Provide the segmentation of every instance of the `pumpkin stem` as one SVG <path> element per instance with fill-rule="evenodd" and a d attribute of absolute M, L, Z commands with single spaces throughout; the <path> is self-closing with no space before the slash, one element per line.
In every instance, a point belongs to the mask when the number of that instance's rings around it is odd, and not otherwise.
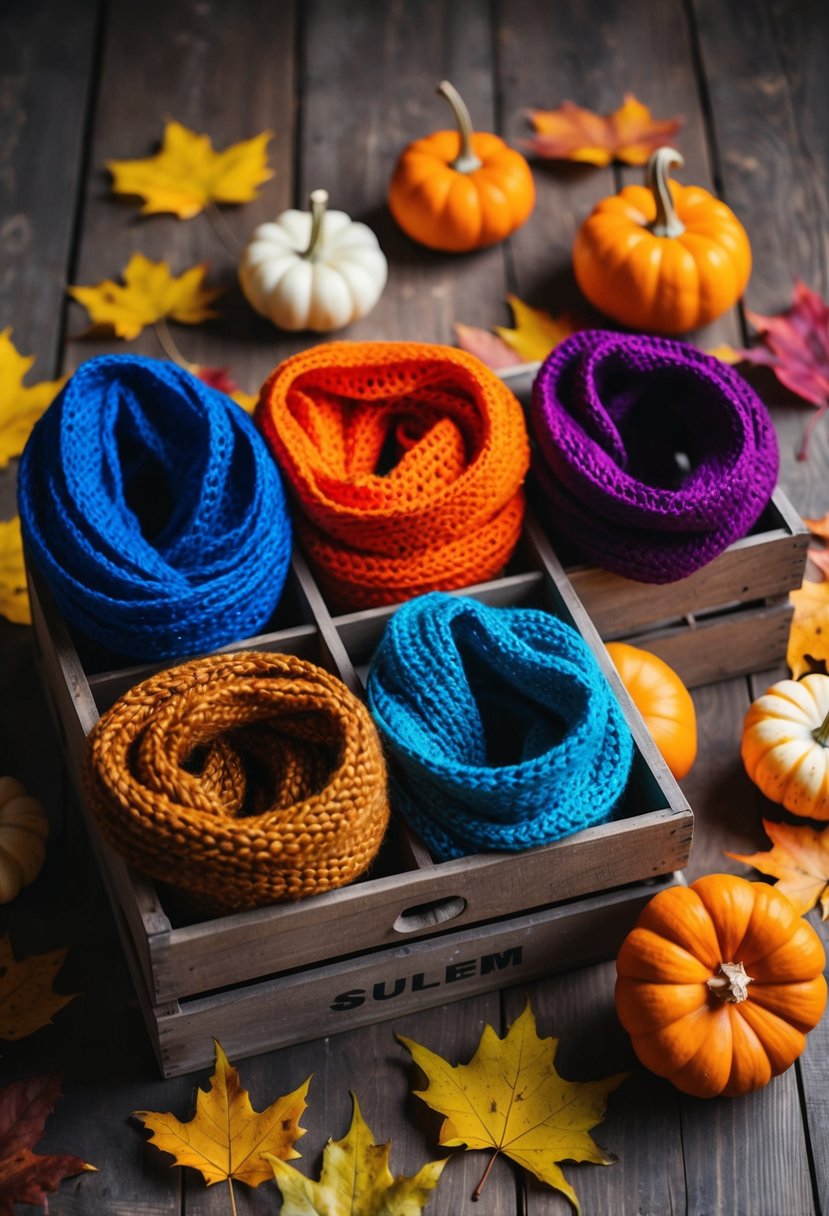
<path fill-rule="evenodd" d="M 725 1003 L 740 1003 L 746 1000 L 748 995 L 748 985 L 753 981 L 753 977 L 748 976 L 742 963 L 720 963 L 720 974 L 712 977 L 706 982 L 710 991 Z"/>
<path fill-rule="evenodd" d="M 475 155 L 472 146 L 473 129 L 470 114 L 461 96 L 452 84 L 444 79 L 437 88 L 437 93 L 445 98 L 451 107 L 457 125 L 460 142 L 460 148 L 459 153 L 455 160 L 451 162 L 451 168 L 463 173 L 470 173 L 480 168 L 482 164 L 481 160 Z"/>
<path fill-rule="evenodd" d="M 652 154 L 648 163 L 646 173 L 646 184 L 653 194 L 656 206 L 656 218 L 647 228 L 657 237 L 676 238 L 685 231 L 685 226 L 677 215 L 669 185 L 669 168 L 673 165 L 680 166 L 684 164 L 682 156 L 672 147 L 661 147 Z"/>
<path fill-rule="evenodd" d="M 812 735 L 816 742 L 825 747 L 829 747 L 829 712 L 828 712 L 821 725 L 812 731 Z"/>
<path fill-rule="evenodd" d="M 311 216 L 311 230 L 308 247 L 300 256 L 305 259 L 316 260 L 316 249 L 321 235 L 323 219 L 326 211 L 329 196 L 327 191 L 323 189 L 315 189 L 309 196 Z"/>

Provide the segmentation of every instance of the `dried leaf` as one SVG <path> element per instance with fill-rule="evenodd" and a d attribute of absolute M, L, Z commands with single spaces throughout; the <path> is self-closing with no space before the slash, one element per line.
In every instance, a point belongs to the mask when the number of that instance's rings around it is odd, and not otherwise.
<path fill-rule="evenodd" d="M 171 212 L 183 220 L 198 215 L 210 202 L 238 204 L 258 198 L 258 186 L 275 176 L 267 163 L 266 146 L 273 134 L 268 130 L 250 139 L 236 143 L 219 152 L 214 150 L 209 136 L 195 133 L 177 122 L 169 121 L 165 127 L 160 151 L 154 156 L 142 159 L 106 161 L 106 166 L 113 175 L 113 192 L 122 194 L 137 195 L 144 199 L 143 214 Z"/>
<path fill-rule="evenodd" d="M 793 680 L 815 669 L 807 660 L 807 655 L 820 664 L 829 662 L 829 581 L 813 582 L 805 579 L 800 589 L 790 592 L 789 597 L 794 607 L 794 614 L 789 633 L 786 661 L 791 671 Z"/>
<path fill-rule="evenodd" d="M 18 516 L 8 521 L 0 521 L 0 614 L 14 624 L 31 624 L 31 617 L 26 580 L 21 534 Z"/>
<path fill-rule="evenodd" d="M 299 1127 L 310 1078 L 292 1093 L 279 1098 L 262 1112 L 254 1112 L 247 1091 L 241 1087 L 237 1070 L 229 1062 L 218 1041 L 214 1041 L 216 1057 L 215 1071 L 210 1079 L 208 1091 L 198 1088 L 195 1116 L 187 1122 L 181 1122 L 171 1113 L 140 1111 L 133 1112 L 153 1134 L 149 1143 L 174 1156 L 176 1166 L 190 1166 L 200 1171 L 208 1185 L 235 1179 L 255 1188 L 272 1177 L 272 1169 L 263 1154 L 268 1153 L 282 1159 L 299 1157 L 292 1144 L 306 1131 Z"/>
<path fill-rule="evenodd" d="M 0 469 L 6 467 L 10 460 L 20 455 L 33 426 L 63 385 L 65 378 L 52 381 L 42 381 L 24 387 L 23 380 L 35 362 L 35 356 L 26 357 L 19 354 L 12 341 L 10 327 L 0 333 Z"/>
<path fill-rule="evenodd" d="M 451 1066 L 438 1055 L 411 1040 L 397 1036 L 430 1081 L 426 1091 L 416 1091 L 431 1108 L 447 1116 L 440 1131 L 440 1145 L 464 1145 L 469 1149 L 490 1149 L 508 1156 L 542 1181 L 564 1193 L 579 1212 L 578 1198 L 556 1162 L 567 1160 L 612 1164 L 588 1133 L 604 1116 L 608 1094 L 618 1087 L 628 1074 L 619 1074 L 601 1081 L 583 1083 L 563 1080 L 554 1067 L 557 1039 L 539 1039 L 529 1001 L 502 1041 L 491 1027 L 486 1025 L 476 1054 L 468 1065 Z M 473 1198 L 480 1194 L 480 1185 Z"/>
<path fill-rule="evenodd" d="M 39 955 L 34 955 L 20 961 L 15 960 L 8 933 L 0 941 L 0 1039 L 15 1041 L 27 1037 L 53 1021 L 53 1016 L 79 994 L 59 994 L 54 992 L 52 985 L 66 958 L 68 947 Z"/>
<path fill-rule="evenodd" d="M 742 352 L 734 348 L 727 344 L 721 344 L 712 348 L 708 349 L 707 353 L 712 357 L 716 358 L 725 363 L 732 365 L 745 361 Z"/>
<path fill-rule="evenodd" d="M 495 370 L 516 365 L 516 355 L 503 339 L 486 330 L 460 323 L 455 323 L 455 330 L 459 346 L 476 357 L 487 366 Z"/>
<path fill-rule="evenodd" d="M 392 1177 L 389 1166 L 390 1144 L 376 1145 L 371 1131 L 362 1116 L 356 1096 L 352 1094 L 353 1104 L 352 1122 L 347 1135 L 340 1141 L 329 1140 L 324 1149 L 322 1168 L 319 1183 L 307 1178 L 295 1168 L 271 1157 L 273 1173 L 282 1195 L 281 1216 L 419 1216 L 438 1183 L 447 1159 L 426 1163 L 414 1177 Z"/>
<path fill-rule="evenodd" d="M 85 307 L 93 324 L 112 328 L 117 336 L 129 341 L 138 337 L 145 327 L 168 317 L 183 324 L 196 324 L 218 315 L 207 306 L 222 292 L 203 286 L 208 267 L 205 262 L 192 267 L 176 278 L 172 275 L 166 262 L 154 263 L 139 253 L 135 253 L 122 273 L 125 284 L 121 285 L 106 279 L 97 285 L 68 287 L 68 293 Z"/>
<path fill-rule="evenodd" d="M 803 518 L 803 522 L 812 534 L 829 541 L 829 512 L 820 519 Z"/>
<path fill-rule="evenodd" d="M 476 356 L 493 369 L 529 362 L 540 362 L 564 339 L 582 327 L 571 314 L 565 312 L 556 317 L 543 310 L 533 308 L 514 295 L 508 295 L 507 301 L 513 313 L 514 328 L 494 326 L 496 337 L 480 329 L 459 324 L 455 324 L 460 346 Z"/>
<path fill-rule="evenodd" d="M 684 122 L 681 117 L 664 120 L 654 119 L 649 108 L 630 93 L 626 93 L 621 107 L 606 117 L 566 101 L 555 111 L 529 110 L 528 115 L 537 133 L 532 139 L 525 141 L 526 145 L 539 156 L 550 159 L 579 161 L 601 166 L 609 165 L 614 159 L 635 165 L 645 165 L 654 149 L 672 141 Z"/>
<path fill-rule="evenodd" d="M 829 919 L 829 830 L 818 831 L 808 826 L 792 826 L 763 819 L 763 827 L 773 845 L 772 849 L 749 855 L 727 853 L 727 855 L 779 880 L 775 886 L 789 898 L 799 915 L 804 915 L 820 901 L 822 921 Z"/>
<path fill-rule="evenodd" d="M 240 389 L 230 375 L 227 367 L 215 367 L 194 364 L 189 366 L 189 370 L 206 384 L 227 395 L 247 412 L 252 413 L 258 401 L 258 394 L 249 394 Z"/>
<path fill-rule="evenodd" d="M 0 1216 L 12 1216 L 14 1204 L 36 1204 L 47 1210 L 47 1193 L 55 1192 L 64 1178 L 88 1171 L 94 1171 L 95 1167 L 74 1156 L 38 1156 L 30 1150 L 42 1136 L 45 1124 L 60 1094 L 60 1078 L 56 1076 L 42 1076 L 12 1083 L 0 1091 Z"/>

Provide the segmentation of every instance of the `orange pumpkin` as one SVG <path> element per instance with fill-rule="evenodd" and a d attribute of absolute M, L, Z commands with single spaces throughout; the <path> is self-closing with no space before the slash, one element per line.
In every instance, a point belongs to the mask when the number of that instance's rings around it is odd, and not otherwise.
<path fill-rule="evenodd" d="M 666 662 L 649 652 L 625 643 L 611 642 L 606 647 L 624 686 L 640 713 L 668 767 L 678 781 L 687 775 L 696 757 L 697 749 L 697 730 L 694 704 L 688 691 L 681 679 Z"/>
<path fill-rule="evenodd" d="M 534 182 L 527 160 L 492 133 L 473 132 L 469 113 L 460 95 L 447 80 L 437 90 L 451 105 L 458 129 L 437 131 L 408 145 L 399 156 L 389 187 L 388 202 L 393 217 L 407 235 L 429 248 L 451 252 L 465 252 L 494 244 L 508 236 L 529 217 L 535 202 Z"/>
<path fill-rule="evenodd" d="M 730 308 L 744 292 L 751 270 L 751 250 L 746 232 L 730 208 L 701 187 L 680 185 L 667 179 L 670 165 L 683 165 L 682 157 L 673 148 L 660 148 L 651 156 L 647 169 L 647 186 L 627 186 L 618 194 L 601 200 L 578 231 L 573 250 L 573 265 L 577 283 L 588 300 L 604 313 L 632 329 L 675 335 L 706 324 Z"/>
<path fill-rule="evenodd" d="M 826 1005 L 825 953 L 818 935 L 775 887 L 726 874 L 715 874 L 659 893 L 651 900 L 621 947 L 617 961 L 616 1009 L 640 1061 L 651 1071 L 670 1080 L 677 1088 L 696 1097 L 737 1096 L 762 1087 L 792 1064 L 805 1047 L 805 1036 L 819 1021 Z"/>

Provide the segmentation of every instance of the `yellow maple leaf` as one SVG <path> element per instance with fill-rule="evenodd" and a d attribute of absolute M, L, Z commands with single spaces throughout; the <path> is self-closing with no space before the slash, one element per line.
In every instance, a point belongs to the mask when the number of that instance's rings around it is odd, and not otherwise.
<path fill-rule="evenodd" d="M 566 100 L 557 109 L 548 111 L 533 109 L 527 112 L 536 133 L 526 144 L 540 156 L 552 159 L 564 159 L 604 166 L 610 164 L 614 159 L 635 165 L 646 164 L 652 152 L 659 146 L 671 142 L 684 121 L 679 117 L 665 120 L 653 118 L 651 111 L 632 94 L 624 94 L 623 104 L 610 115 L 601 115 Z"/>
<path fill-rule="evenodd" d="M 146 326 L 156 323 L 168 317 L 184 324 L 197 324 L 217 314 L 207 306 L 222 292 L 203 286 L 208 267 L 206 263 L 195 265 L 175 278 L 166 262 L 153 262 L 140 253 L 134 253 L 122 273 L 123 285 L 107 279 L 94 286 L 74 286 L 68 288 L 68 293 L 85 307 L 93 324 L 112 328 L 117 336 L 129 340 L 136 338 Z"/>
<path fill-rule="evenodd" d="M 0 614 L 14 624 L 31 624 L 31 618 L 19 521 L 18 516 L 8 521 L 0 521 Z"/>
<path fill-rule="evenodd" d="M 0 941 L 0 1038 L 9 1041 L 16 1041 L 27 1037 L 53 1021 L 54 1015 L 75 998 L 76 994 L 59 994 L 54 992 L 52 985 L 66 958 L 68 947 L 17 961 L 14 956 L 10 938 L 7 934 Z"/>
<path fill-rule="evenodd" d="M 707 350 L 707 354 L 723 362 L 731 365 L 735 365 L 743 361 L 743 356 L 742 352 L 727 344 L 720 344 Z"/>
<path fill-rule="evenodd" d="M 12 343 L 10 327 L 0 333 L 0 469 L 6 467 L 11 459 L 19 456 L 35 423 L 54 398 L 65 381 L 66 377 L 52 381 L 42 381 L 26 387 L 22 382 L 35 361 L 35 356 L 22 356 Z"/>
<path fill-rule="evenodd" d="M 254 1111 L 247 1091 L 241 1087 L 238 1072 L 230 1063 L 220 1044 L 215 1040 L 215 1070 L 210 1079 L 208 1090 L 198 1089 L 195 1115 L 188 1122 L 181 1122 L 171 1113 L 140 1111 L 133 1112 L 153 1134 L 150 1142 L 156 1147 L 173 1155 L 177 1166 L 191 1166 L 201 1172 L 208 1186 L 226 1180 L 232 1188 L 233 1178 L 255 1188 L 272 1177 L 272 1169 L 264 1154 L 269 1153 L 281 1159 L 299 1157 L 292 1145 L 306 1130 L 299 1127 L 310 1078 L 292 1093 L 282 1096 L 261 1112 Z"/>
<path fill-rule="evenodd" d="M 419 1216 L 438 1183 L 447 1159 L 426 1163 L 415 1176 L 393 1178 L 389 1166 L 390 1144 L 376 1145 L 371 1131 L 362 1116 L 356 1096 L 352 1094 L 353 1106 L 352 1122 L 347 1135 L 340 1141 L 329 1140 L 324 1149 L 320 1182 L 311 1180 L 283 1161 L 270 1158 L 274 1176 L 282 1195 L 281 1216 L 309 1216 L 313 1213 L 328 1216 Z"/>
<path fill-rule="evenodd" d="M 541 361 L 562 341 L 580 328 L 568 312 L 555 317 L 545 311 L 531 307 L 514 295 L 507 295 L 507 301 L 513 312 L 514 328 L 494 326 L 495 333 L 517 354 L 521 362 Z"/>
<path fill-rule="evenodd" d="M 607 1097 L 629 1074 L 625 1073 L 594 1082 L 573 1082 L 561 1078 L 554 1066 L 557 1039 L 539 1039 L 530 1002 L 502 1040 L 488 1024 L 470 1064 L 452 1066 L 440 1056 L 408 1039 L 397 1036 L 429 1079 L 428 1089 L 416 1093 L 433 1109 L 446 1116 L 438 1138 L 441 1145 L 493 1150 L 490 1166 L 499 1153 L 505 1154 L 545 1183 L 563 1192 L 579 1212 L 578 1199 L 556 1162 L 568 1160 L 610 1164 L 610 1160 L 587 1133 L 604 1117 Z M 477 1200 L 490 1167 L 472 1197 Z"/>
<path fill-rule="evenodd" d="M 258 196 L 257 187 L 275 175 L 267 163 L 266 146 L 273 132 L 265 131 L 250 139 L 238 142 L 220 151 L 215 151 L 208 135 L 195 133 L 176 121 L 169 121 L 165 126 L 160 151 L 154 156 L 141 159 L 107 161 L 106 166 L 113 176 L 113 192 L 122 194 L 137 195 L 145 200 L 142 214 L 170 212 L 185 220 L 200 213 L 211 202 L 236 204 L 250 201 Z"/>
<path fill-rule="evenodd" d="M 821 920 L 829 920 L 829 830 L 818 831 L 808 826 L 792 826 L 763 819 L 763 827 L 773 844 L 771 849 L 744 856 L 729 851 L 726 855 L 751 866 L 767 875 L 778 878 L 777 888 L 789 898 L 799 915 L 804 915 L 820 901 Z"/>
<path fill-rule="evenodd" d="M 807 660 L 807 656 L 818 662 L 829 662 L 829 581 L 815 582 L 804 580 L 800 589 L 790 592 L 789 597 L 795 609 L 789 633 L 786 660 L 794 679 L 798 679 L 813 669 Z"/>

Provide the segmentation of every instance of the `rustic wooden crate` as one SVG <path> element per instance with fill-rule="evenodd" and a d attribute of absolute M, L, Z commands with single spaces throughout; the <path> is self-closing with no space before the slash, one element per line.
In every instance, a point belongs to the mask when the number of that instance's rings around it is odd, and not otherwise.
<path fill-rule="evenodd" d="M 787 595 L 802 584 L 809 533 L 779 486 L 768 506 L 749 535 L 736 542 L 707 565 L 686 578 L 660 586 L 637 582 L 562 556 L 567 575 L 603 640 L 625 640 L 657 654 L 672 666 L 690 688 L 776 666 L 785 656 L 793 609 Z M 529 403 L 532 384 L 540 364 L 526 364 L 501 374 L 525 406 Z"/>
<path fill-rule="evenodd" d="M 693 814 L 624 691 L 591 623 L 538 526 L 529 519 L 516 557 L 503 578 L 465 590 L 488 604 L 539 604 L 577 627 L 593 649 L 621 701 L 637 744 L 631 779 L 616 819 L 550 845 L 517 854 L 489 853 L 436 864 L 421 843 L 398 824 L 369 876 L 343 889 L 296 902 L 192 922 L 182 913 L 174 894 L 133 870 L 103 842 L 84 804 L 80 780 L 86 733 L 118 695 L 161 665 L 104 668 L 76 642 L 35 570 L 29 574 L 35 637 L 42 674 L 115 913 L 139 997 L 164 1075 L 189 1071 L 210 1061 L 212 1036 L 220 1037 L 227 1051 L 243 1055 L 390 1016 L 612 954 L 654 888 L 688 861 Z M 317 661 L 361 693 L 365 666 L 392 608 L 332 617 L 300 554 L 295 555 L 291 577 L 292 621 L 283 628 L 224 648 L 284 651 Z M 406 980 L 398 995 L 339 1008 L 337 995 L 389 983 L 391 993 Z M 509 963 L 469 963 L 507 952 Z"/>

